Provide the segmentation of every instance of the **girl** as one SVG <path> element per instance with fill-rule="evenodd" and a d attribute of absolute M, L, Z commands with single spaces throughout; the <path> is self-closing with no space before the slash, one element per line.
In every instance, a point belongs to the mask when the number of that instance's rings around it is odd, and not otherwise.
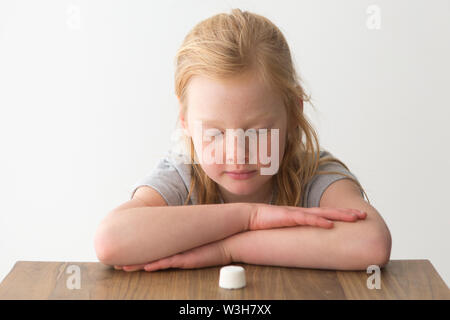
<path fill-rule="evenodd" d="M 169 268 L 198 268 L 229 264 L 233 262 L 279 266 L 344 270 L 364 270 L 372 264 L 382 267 L 389 261 L 391 246 L 390 232 L 381 216 L 370 203 L 363 188 L 344 163 L 333 157 L 331 153 L 320 148 L 317 136 L 303 112 L 303 103 L 310 100 L 304 92 L 292 61 L 288 44 L 279 29 L 265 17 L 233 8 L 230 14 L 218 14 L 197 24 L 186 37 L 176 56 L 175 87 L 180 107 L 178 123 L 185 133 L 186 148 L 184 152 L 169 152 L 148 175 L 133 186 L 130 200 L 111 211 L 100 224 L 95 235 L 95 247 L 98 258 L 102 263 L 127 271 L 143 270 L 151 271 Z M 215 147 L 210 155 L 220 162 L 210 163 L 203 160 L 204 152 L 215 140 L 203 134 L 215 129 L 217 140 L 226 130 L 235 128 L 258 129 L 257 139 L 266 143 L 270 160 L 278 159 L 279 165 L 273 174 L 261 174 L 271 165 L 262 161 L 259 151 L 256 163 L 250 163 L 251 151 L 246 143 L 244 149 L 235 146 L 233 135 L 231 152 L 222 158 Z M 235 163 L 241 151 L 245 156 L 245 163 Z M 199 136 L 194 126 L 200 122 L 203 131 Z M 278 140 L 269 139 L 272 133 L 278 133 Z M 263 136 L 261 128 L 270 134 Z"/>

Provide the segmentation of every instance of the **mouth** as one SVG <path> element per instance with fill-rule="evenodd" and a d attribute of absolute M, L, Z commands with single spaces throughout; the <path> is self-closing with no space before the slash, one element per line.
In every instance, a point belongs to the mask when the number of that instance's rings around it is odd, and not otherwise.
<path fill-rule="evenodd" d="M 233 179 L 238 180 L 243 180 L 248 179 L 257 173 L 257 170 L 242 170 L 238 171 L 225 171 L 225 175 L 226 174 Z"/>

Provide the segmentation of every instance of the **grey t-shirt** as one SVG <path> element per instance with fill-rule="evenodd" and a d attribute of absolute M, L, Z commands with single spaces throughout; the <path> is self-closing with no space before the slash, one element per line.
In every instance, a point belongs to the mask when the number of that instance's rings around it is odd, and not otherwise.
<path fill-rule="evenodd" d="M 160 193 L 169 206 L 183 205 L 188 194 L 190 182 L 190 164 L 184 162 L 184 158 L 178 154 L 174 153 L 170 151 L 155 165 L 151 172 L 134 183 L 131 188 L 131 195 L 130 199 L 132 199 L 135 191 L 141 186 L 150 186 Z M 319 207 L 321 197 L 326 188 L 332 183 L 338 180 L 347 178 L 339 174 L 316 174 L 311 181 L 307 184 L 305 194 L 306 203 L 305 207 Z M 358 181 L 355 175 L 346 169 L 341 164 L 334 162 L 319 165 L 319 170 L 341 172 L 350 175 Z M 332 155 L 329 151 L 320 150 L 320 158 L 330 155 Z M 196 196 L 194 192 L 188 204 L 197 204 Z"/>

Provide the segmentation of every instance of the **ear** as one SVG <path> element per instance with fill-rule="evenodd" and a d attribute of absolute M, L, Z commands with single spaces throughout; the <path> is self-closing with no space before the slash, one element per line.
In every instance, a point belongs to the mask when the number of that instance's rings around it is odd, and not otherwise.
<path fill-rule="evenodd" d="M 179 106 L 178 111 L 179 109 L 179 114 L 178 116 L 180 124 L 183 129 L 186 129 L 186 125 L 184 117 L 182 113 L 182 105 L 179 97 L 177 97 L 178 104 Z"/>
<path fill-rule="evenodd" d="M 181 111 L 181 107 L 180 109 L 179 114 L 179 122 L 184 135 L 189 136 L 191 136 L 189 132 L 189 128 L 188 127 L 184 116 Z"/>
<path fill-rule="evenodd" d="M 186 129 L 186 125 L 184 117 L 181 112 L 180 110 L 179 115 L 179 120 L 182 128 L 185 129 Z"/>

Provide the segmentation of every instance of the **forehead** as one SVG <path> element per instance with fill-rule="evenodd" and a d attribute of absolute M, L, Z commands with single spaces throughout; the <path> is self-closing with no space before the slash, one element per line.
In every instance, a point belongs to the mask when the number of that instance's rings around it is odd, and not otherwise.
<path fill-rule="evenodd" d="M 281 96 L 275 92 L 258 78 L 250 74 L 243 74 L 245 75 L 224 80 L 219 80 L 202 76 L 196 76 L 190 79 L 187 95 L 188 117 L 192 118 L 201 119 L 207 123 L 208 120 L 223 123 L 234 123 L 238 120 L 242 122 L 275 118 L 283 113 L 279 112 L 284 109 Z"/>

